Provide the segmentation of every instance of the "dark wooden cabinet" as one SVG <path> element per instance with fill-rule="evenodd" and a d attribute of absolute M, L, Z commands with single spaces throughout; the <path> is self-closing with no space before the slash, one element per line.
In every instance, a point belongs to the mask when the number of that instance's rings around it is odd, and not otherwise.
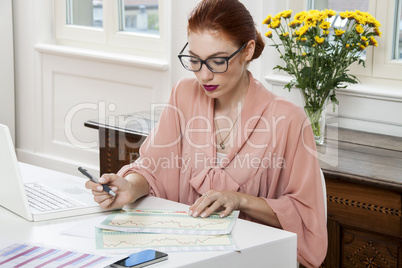
<path fill-rule="evenodd" d="M 402 138 L 381 135 L 349 130 L 339 129 L 337 139 L 326 140 L 326 145 L 316 148 L 325 155 L 326 160 L 320 158 L 320 164 L 325 176 L 327 191 L 327 199 L 328 253 L 322 267 L 402 267 Z M 149 133 L 149 129 L 139 128 L 135 126 L 120 127 L 99 123 L 95 121 L 88 121 L 85 125 L 99 130 L 100 148 L 100 173 L 115 173 L 124 165 L 135 161 L 139 155 L 139 148 Z M 332 157 L 334 161 L 327 160 Z"/>
<path fill-rule="evenodd" d="M 331 146 L 336 147 L 337 166 L 332 166 L 325 163 L 330 161 L 320 161 L 325 177 L 327 192 L 327 221 L 329 245 L 327 256 L 322 267 L 402 267 L 402 138 L 342 129 L 338 129 L 338 140 L 328 140 L 325 148 L 318 147 L 318 151 L 326 149 L 331 155 Z"/>
<path fill-rule="evenodd" d="M 401 193 L 396 191 L 387 190 L 377 187 L 363 185 L 344 181 L 335 178 L 327 173 L 326 179 L 327 187 L 328 223 L 329 245 L 327 257 L 323 267 L 402 267 L 401 202 Z"/>

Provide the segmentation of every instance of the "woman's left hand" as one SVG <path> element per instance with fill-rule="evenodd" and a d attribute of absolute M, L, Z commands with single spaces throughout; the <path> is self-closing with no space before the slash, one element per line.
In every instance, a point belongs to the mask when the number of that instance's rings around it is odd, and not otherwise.
<path fill-rule="evenodd" d="M 196 201 L 189 209 L 189 215 L 195 217 L 199 216 L 203 218 L 207 217 L 216 211 L 221 211 L 218 215 L 222 218 L 227 216 L 234 210 L 240 210 L 242 200 L 243 200 L 241 193 L 229 191 L 217 191 L 211 190 L 199 197 Z"/>

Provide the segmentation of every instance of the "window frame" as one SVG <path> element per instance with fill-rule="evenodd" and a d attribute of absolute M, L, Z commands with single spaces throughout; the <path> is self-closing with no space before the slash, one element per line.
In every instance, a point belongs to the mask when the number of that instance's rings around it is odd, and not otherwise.
<path fill-rule="evenodd" d="M 167 19 L 169 10 L 169 4 L 168 0 L 158 0 L 159 20 L 159 36 L 119 31 L 119 15 L 118 11 L 119 5 L 119 1 L 103 1 L 103 28 L 88 27 L 84 26 L 70 25 L 66 24 L 67 14 L 66 0 L 54 0 L 54 7 L 55 35 L 55 41 L 57 45 L 63 45 L 75 47 L 99 50 L 110 52 L 123 53 L 139 56 L 163 59 L 167 58 L 167 36 L 166 32 L 168 23 Z"/>
<path fill-rule="evenodd" d="M 381 38 L 377 38 L 378 40 L 378 45 L 374 54 L 373 61 L 373 77 L 381 78 L 390 79 L 402 80 L 401 74 L 402 72 L 402 59 L 393 59 L 393 47 L 395 34 L 394 30 L 395 18 L 395 11 L 396 1 L 394 0 L 381 1 L 381 0 L 377 0 L 376 13 L 376 18 L 380 21 L 382 25 L 380 29 L 383 33 Z"/>

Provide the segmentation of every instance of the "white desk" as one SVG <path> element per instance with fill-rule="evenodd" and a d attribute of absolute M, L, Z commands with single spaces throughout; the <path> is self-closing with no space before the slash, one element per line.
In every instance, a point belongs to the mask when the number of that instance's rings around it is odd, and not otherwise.
<path fill-rule="evenodd" d="M 296 235 L 292 233 L 262 225 L 239 219 L 236 224 L 232 232 L 233 238 L 241 252 L 223 251 L 169 252 L 169 259 L 160 263 L 148 266 L 153 268 L 166 267 L 206 267 L 210 268 L 215 267 L 279 267 L 283 268 L 288 267 L 297 267 L 296 252 Z M 65 249 L 73 249 L 86 252 L 89 251 L 102 255 L 102 251 L 95 249 L 95 240 L 87 238 L 62 234 L 61 233 L 81 223 L 87 223 L 89 219 L 97 217 L 101 220 L 106 217 L 106 214 L 96 214 L 42 222 L 29 222 L 0 206 L 0 241 L 6 241 L 24 243 L 40 243 L 45 247 L 55 247 Z M 154 197 L 146 197 L 136 202 L 132 207 L 145 208 L 172 209 L 187 209 L 188 206 L 170 201 Z"/>

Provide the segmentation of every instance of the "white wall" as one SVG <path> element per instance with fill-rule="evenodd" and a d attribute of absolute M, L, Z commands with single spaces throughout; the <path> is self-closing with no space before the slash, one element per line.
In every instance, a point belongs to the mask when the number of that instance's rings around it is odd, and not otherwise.
<path fill-rule="evenodd" d="M 0 16 L 1 20 L 0 27 L 0 34 L 1 38 L 0 47 L 0 79 L 1 83 L 0 90 L 0 123 L 8 126 L 13 140 L 15 140 L 15 103 L 14 84 L 14 80 L 13 35 L 12 5 L 12 0 L 4 0 L 0 2 Z"/>
<path fill-rule="evenodd" d="M 76 166 L 82 165 L 95 172 L 99 170 L 97 143 L 97 131 L 83 126 L 84 121 L 113 115 L 130 113 L 147 109 L 151 103 L 166 101 L 173 84 L 180 78 L 193 75 L 182 68 L 177 58 L 177 54 L 186 42 L 186 19 L 188 14 L 199 0 L 180 0 L 168 1 L 171 5 L 171 31 L 169 35 L 169 53 L 166 58 L 167 65 L 163 62 L 154 66 L 148 66 L 132 61 L 122 61 L 120 57 L 98 53 L 89 54 L 84 51 L 63 49 L 59 49 L 54 45 L 53 24 L 53 0 L 14 0 L 14 16 L 16 95 L 17 151 L 20 160 L 77 175 Z M 388 133 L 402 136 L 402 118 L 396 115 L 401 113 L 402 90 L 391 82 L 388 86 L 389 92 L 400 92 L 389 98 L 370 93 L 376 86 L 369 81 L 363 86 L 357 87 L 350 91 L 339 92 L 341 122 L 345 126 L 379 132 L 380 128 Z M 256 78 L 263 82 L 267 88 L 298 102 L 298 94 L 294 92 L 289 94 L 282 88 L 287 78 L 273 73 L 272 68 L 276 65 L 277 55 L 271 48 L 267 47 L 261 59 L 253 63 L 250 68 Z M 288 8 L 288 1 L 262 0 L 243 0 L 245 4 L 253 14 L 258 28 L 263 32 L 262 19 L 269 13 L 275 13 Z"/>

